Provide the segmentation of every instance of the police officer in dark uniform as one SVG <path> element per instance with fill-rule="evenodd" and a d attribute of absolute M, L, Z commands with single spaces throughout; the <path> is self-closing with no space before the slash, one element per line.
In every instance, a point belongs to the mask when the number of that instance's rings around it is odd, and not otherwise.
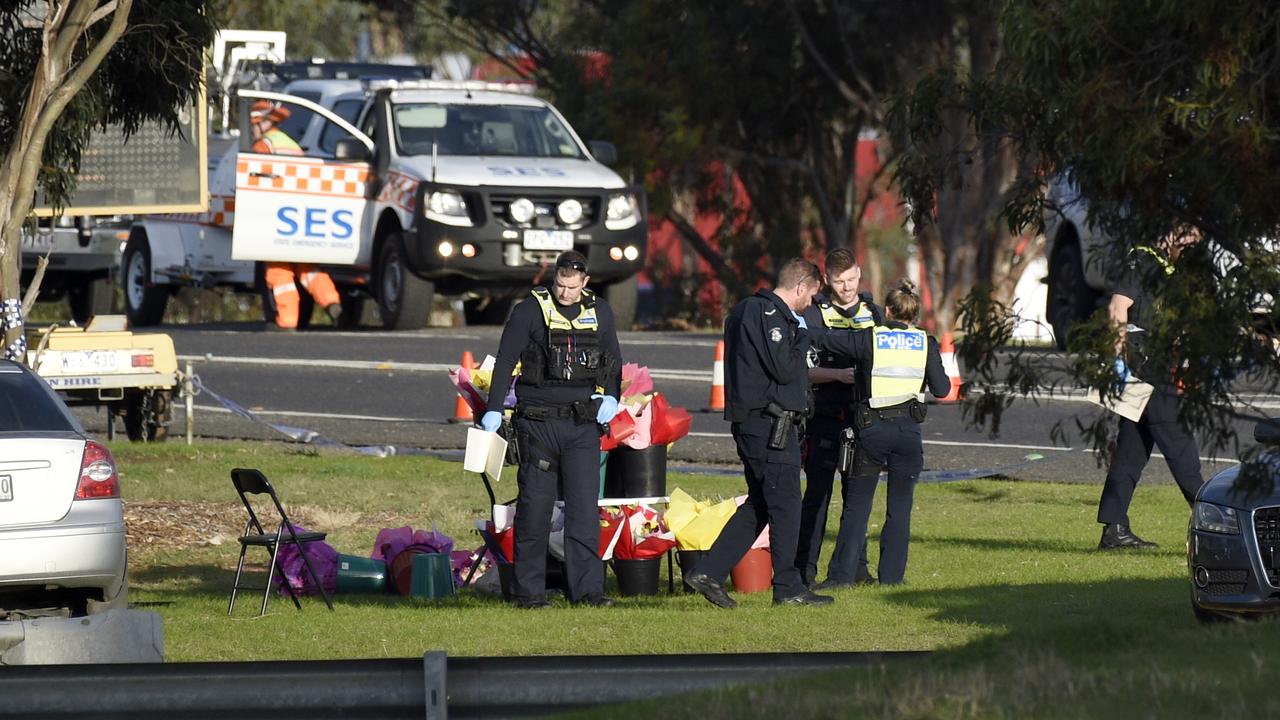
<path fill-rule="evenodd" d="M 845 482 L 840 534 L 825 581 L 815 587 L 819 590 L 851 586 L 854 582 L 858 558 L 866 539 L 867 525 L 881 469 L 888 469 L 887 506 L 877 573 L 880 584 L 900 584 L 904 579 L 907 560 L 914 485 L 924 465 L 921 426 L 925 416 L 923 388 L 942 398 L 950 391 L 950 382 L 942 362 L 937 341 L 912 325 L 919 314 L 920 301 L 908 280 L 887 295 L 885 306 L 886 321 L 868 330 L 830 332 L 821 339 L 819 349 L 843 353 L 859 362 L 865 394 L 854 415 L 860 433 L 851 482 Z"/>
<path fill-rule="evenodd" d="M 796 565 L 806 586 L 815 583 L 837 464 L 843 442 L 850 441 L 854 434 L 853 408 L 861 398 L 856 381 L 857 367 L 852 358 L 836 352 L 825 351 L 818 354 L 818 364 L 808 370 L 814 401 L 814 414 L 806 425 L 803 449 L 805 477 Z M 858 293 L 861 271 L 852 252 L 846 248 L 837 248 L 826 256 L 826 280 L 831 292 L 830 297 L 818 294 L 804 315 L 813 344 L 817 345 L 821 336 L 832 330 L 866 329 L 883 322 L 883 310 L 873 302 L 870 293 Z M 855 582 L 875 582 L 868 571 L 864 542 Z M 848 482 L 848 477 L 842 475 L 842 482 Z"/>
<path fill-rule="evenodd" d="M 1116 369 L 1121 383 L 1132 373 L 1153 386 L 1152 394 L 1137 423 L 1121 416 L 1114 454 L 1099 502 L 1097 520 L 1104 525 L 1099 547 L 1104 550 L 1124 548 L 1154 548 L 1157 544 L 1142 539 L 1131 531 L 1127 511 L 1137 484 L 1155 446 L 1159 447 L 1187 502 L 1191 504 L 1203 482 L 1197 442 L 1179 423 L 1179 397 L 1169 364 L 1146 356 L 1142 340 L 1155 318 L 1158 295 L 1151 290 L 1175 270 L 1172 262 L 1181 247 L 1169 237 L 1159 248 L 1139 246 L 1130 254 L 1113 283 L 1114 291 L 1107 311 L 1120 336 L 1117 352 Z"/>
<path fill-rule="evenodd" d="M 517 403 L 513 423 L 520 455 L 514 550 L 514 603 L 527 609 L 548 607 L 545 596 L 546 562 L 551 517 L 558 490 L 565 500 L 565 552 L 567 597 L 572 603 L 606 607 L 614 602 L 603 594 L 604 570 L 598 551 L 599 536 L 598 491 L 600 436 L 618 410 L 621 361 L 613 314 L 608 304 L 585 288 L 589 280 L 585 255 L 569 250 L 558 257 L 551 286 L 534 288 L 531 296 L 516 306 L 502 334 L 482 428 L 497 432 L 503 421 L 503 405 L 517 360 L 522 369 L 516 384 Z"/>
<path fill-rule="evenodd" d="M 767 523 L 769 527 L 773 574 L 773 596 L 775 604 L 809 605 L 831 603 L 833 598 L 813 594 L 804 585 L 795 564 L 800 515 L 800 453 L 797 433 L 807 411 L 809 336 L 804 318 L 798 314 L 808 307 L 820 284 L 820 275 L 814 264 L 796 257 L 781 268 L 776 290 L 763 290 L 735 305 L 725 324 L 727 418 L 744 468 L 749 495 L 685 581 L 714 604 L 729 609 L 737 604 L 725 591 L 722 581 L 745 554 Z"/>

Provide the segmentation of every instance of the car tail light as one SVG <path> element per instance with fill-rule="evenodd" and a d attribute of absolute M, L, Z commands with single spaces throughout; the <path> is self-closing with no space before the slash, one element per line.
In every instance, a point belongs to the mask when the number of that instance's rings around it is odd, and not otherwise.
<path fill-rule="evenodd" d="M 154 354 L 136 354 L 131 357 L 132 363 L 132 367 L 154 367 Z"/>
<path fill-rule="evenodd" d="M 75 500 L 118 498 L 120 494 L 119 481 L 113 457 L 106 447 L 93 441 L 87 441 L 82 460 L 79 479 L 75 495 Z"/>

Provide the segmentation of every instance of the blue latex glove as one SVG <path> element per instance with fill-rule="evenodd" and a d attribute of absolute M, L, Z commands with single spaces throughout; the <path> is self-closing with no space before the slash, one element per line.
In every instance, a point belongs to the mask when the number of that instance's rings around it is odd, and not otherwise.
<path fill-rule="evenodd" d="M 596 418 L 597 423 L 604 425 L 610 423 L 614 416 L 618 413 L 619 403 L 617 399 L 610 396 L 599 394 L 593 394 L 591 399 L 600 398 L 601 400 L 598 412 Z"/>
<path fill-rule="evenodd" d="M 480 423 L 481 428 L 488 432 L 496 432 L 501 426 L 503 418 L 503 414 L 496 411 L 488 411 L 482 417 Z"/>
<path fill-rule="evenodd" d="M 807 330 L 807 324 L 805 319 L 803 315 L 793 312 L 793 315 L 797 321 L 801 329 Z"/>
<path fill-rule="evenodd" d="M 1123 387 L 1130 375 L 1130 371 L 1126 363 L 1123 359 L 1124 358 L 1116 357 L 1114 366 L 1118 379 L 1118 387 Z"/>

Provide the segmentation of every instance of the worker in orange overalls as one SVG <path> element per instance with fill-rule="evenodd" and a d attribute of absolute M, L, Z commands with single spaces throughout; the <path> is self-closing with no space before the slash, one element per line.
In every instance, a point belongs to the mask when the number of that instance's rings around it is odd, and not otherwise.
<path fill-rule="evenodd" d="M 330 276 L 312 265 L 270 261 L 266 266 L 266 284 L 273 296 L 276 308 L 275 325 L 267 327 L 272 330 L 295 331 L 298 325 L 300 304 L 299 283 L 336 323 L 342 312 L 339 294 Z M 251 149 L 256 153 L 290 155 L 303 155 L 302 148 L 287 134 L 277 126 L 291 114 L 287 107 L 261 98 L 250 106 L 250 118 L 255 141 Z"/>

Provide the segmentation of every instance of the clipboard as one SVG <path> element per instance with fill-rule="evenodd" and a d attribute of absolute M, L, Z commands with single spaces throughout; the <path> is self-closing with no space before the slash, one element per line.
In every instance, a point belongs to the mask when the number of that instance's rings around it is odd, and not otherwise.
<path fill-rule="evenodd" d="M 481 473 L 494 482 L 499 482 L 504 465 L 508 442 L 495 432 L 487 432 L 480 428 L 468 428 L 464 460 L 464 470 Z"/>
<path fill-rule="evenodd" d="M 1091 388 L 1087 391 L 1086 399 L 1091 402 L 1134 422 L 1139 421 L 1155 388 L 1150 384 L 1136 379 L 1130 378 L 1124 385 L 1118 395 L 1111 396 L 1104 402 L 1096 389 Z"/>

